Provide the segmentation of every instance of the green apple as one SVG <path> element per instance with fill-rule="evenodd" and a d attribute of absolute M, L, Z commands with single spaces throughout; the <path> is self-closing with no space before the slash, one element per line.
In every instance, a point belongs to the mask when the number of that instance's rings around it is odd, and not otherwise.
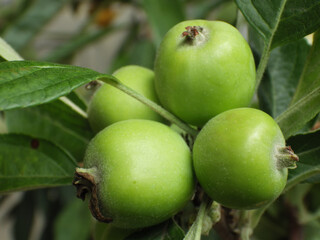
<path fill-rule="evenodd" d="M 103 84 L 94 95 L 89 104 L 88 111 L 88 119 L 93 131 L 98 132 L 104 128 L 116 122 L 129 119 L 147 119 L 161 122 L 165 120 L 158 114 L 142 103 L 112 86 L 107 84 Z M 112 74 L 125 85 L 131 88 L 154 102 L 158 103 L 158 98 L 157 98 L 154 86 L 154 74 L 152 70 L 142 67 L 134 65 L 130 65 L 121 68 Z"/>

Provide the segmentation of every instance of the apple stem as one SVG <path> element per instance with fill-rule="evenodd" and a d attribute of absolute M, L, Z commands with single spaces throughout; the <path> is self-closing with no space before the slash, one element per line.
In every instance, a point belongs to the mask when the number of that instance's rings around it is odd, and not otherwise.
<path fill-rule="evenodd" d="M 99 204 L 97 189 L 97 185 L 99 184 L 99 179 L 100 179 L 97 168 L 93 167 L 94 168 L 76 168 L 75 176 L 73 181 L 73 185 L 77 188 L 77 197 L 83 200 L 85 200 L 87 194 L 90 194 L 89 208 L 92 214 L 98 221 L 103 222 L 109 223 L 112 222 L 112 219 L 104 216 L 101 211 Z"/>
<path fill-rule="evenodd" d="M 290 146 L 286 146 L 278 149 L 278 154 L 276 155 L 278 162 L 278 168 L 281 169 L 283 168 L 294 169 L 297 167 L 296 162 L 299 161 L 299 157 L 295 154 Z"/>

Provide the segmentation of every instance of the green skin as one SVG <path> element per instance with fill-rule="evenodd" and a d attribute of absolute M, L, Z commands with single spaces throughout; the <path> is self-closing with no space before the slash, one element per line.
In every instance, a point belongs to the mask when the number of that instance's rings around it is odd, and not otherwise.
<path fill-rule="evenodd" d="M 98 171 L 98 177 L 96 177 L 98 196 L 103 216 L 113 218 L 112 225 L 116 227 L 127 228 L 139 228 L 154 225 L 163 221 L 169 218 L 175 214 L 190 200 L 194 190 L 194 180 L 190 150 L 180 135 L 165 125 L 160 123 L 148 120 L 139 120 L 128 120 L 116 123 L 106 128 L 97 134 L 88 146 L 84 160 L 85 168 L 97 167 Z"/>
<path fill-rule="evenodd" d="M 203 128 L 197 137 L 193 149 L 193 160 L 195 172 L 200 184 L 208 195 L 217 202 L 227 207 L 237 209 L 253 209 L 264 205 L 278 197 L 285 187 L 288 172 L 287 168 L 282 165 L 278 158 L 279 152 L 279 148 L 285 147 L 285 140 L 280 129 L 274 120 L 268 115 L 260 110 L 248 108 L 240 108 L 227 111 L 211 119 Z"/>
<path fill-rule="evenodd" d="M 88 109 L 88 117 L 90 125 L 95 132 L 98 132 L 104 128 L 116 122 L 129 119 L 146 119 L 163 122 L 164 121 L 162 117 L 145 105 L 112 86 L 104 83 L 97 91 L 90 102 Z M 129 87 L 153 101 L 157 103 L 159 102 L 154 87 L 154 75 L 153 71 L 143 67 L 133 65 L 129 65 L 121 68 L 114 73 L 113 75 L 121 81 L 125 85 Z"/>
<path fill-rule="evenodd" d="M 253 56 L 250 48 L 245 40 L 235 27 L 224 22 L 200 20 L 188 20 L 180 23 L 173 27 L 165 36 L 158 50 L 155 65 L 155 81 L 156 91 L 163 106 L 186 122 L 198 126 L 202 126 L 210 119 L 214 116 L 224 111 L 235 108 L 248 106 L 254 93 L 255 85 L 255 66 Z M 203 28 L 202 34 L 197 35 L 193 41 L 182 35 L 186 26 L 199 26 Z"/>

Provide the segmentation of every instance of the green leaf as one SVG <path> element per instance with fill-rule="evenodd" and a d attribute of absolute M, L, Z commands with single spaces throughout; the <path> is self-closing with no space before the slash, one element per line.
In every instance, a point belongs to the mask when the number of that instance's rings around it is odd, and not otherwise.
<path fill-rule="evenodd" d="M 235 0 L 238 6 L 245 17 L 248 21 L 272 48 L 291 41 L 299 39 L 317 30 L 320 26 L 320 19 L 319 15 L 320 9 L 320 4 L 319 0 L 310 0 L 306 1 L 296 0 L 272 0 L 268 1 L 254 0 Z"/>
<path fill-rule="evenodd" d="M 310 48 L 306 41 L 304 39 L 285 45 L 275 49 L 271 53 L 267 69 L 259 89 L 258 95 L 261 108 L 269 113 L 271 116 L 276 117 L 278 116 L 287 109 L 291 101 L 299 80 L 300 76 L 302 73 L 304 64 L 306 60 L 308 52 Z"/>
<path fill-rule="evenodd" d="M 6 60 L 9 61 L 19 60 L 23 60 L 21 56 L 5 41 L 1 38 L 0 39 L 0 57 L 1 57 Z"/>
<path fill-rule="evenodd" d="M 211 205 L 211 202 L 209 198 L 208 197 L 204 197 L 201 203 L 196 219 L 193 223 L 191 227 L 189 229 L 184 239 L 182 240 L 199 240 L 201 239 L 201 235 L 203 231 L 204 222 L 208 214 L 208 210 L 209 210 L 208 206 Z"/>
<path fill-rule="evenodd" d="M 36 0 L 20 18 L 16 21 L 3 33 L 3 37 L 12 47 L 18 51 L 22 50 L 26 45 L 42 28 L 57 12 L 62 6 L 66 4 L 70 0 L 57 0 L 53 1 L 49 0 Z"/>
<path fill-rule="evenodd" d="M 320 33 L 318 31 L 315 36 L 315 40 L 309 53 L 308 58 L 305 64 L 303 72 L 300 78 L 298 86 L 297 91 L 294 96 L 291 104 L 289 108 L 279 116 L 276 119 L 280 126 L 286 137 L 288 137 L 292 135 L 302 128 L 305 124 L 314 118 L 320 111 L 320 70 L 319 66 L 320 62 L 320 41 L 319 37 Z"/>
<path fill-rule="evenodd" d="M 296 102 L 317 88 L 320 87 L 320 66 L 319 68 L 320 62 L 320 31 L 319 29 L 314 35 L 312 47 L 305 65 L 303 73 L 300 79 L 298 87 L 293 99 L 292 104 Z"/>
<path fill-rule="evenodd" d="M 33 107 L 7 111 L 5 113 L 5 117 L 7 128 L 10 133 L 22 133 L 37 138 L 45 139 L 54 143 L 60 147 L 67 150 L 78 161 L 82 161 L 85 149 L 89 141 L 93 136 L 87 119 L 80 115 L 60 100 L 58 100 L 45 104 Z"/>
<path fill-rule="evenodd" d="M 174 221 L 170 220 L 156 226 L 144 229 L 138 232 L 133 234 L 126 238 L 124 239 L 127 240 L 182 240 L 184 237 L 184 233 L 183 231 Z"/>
<path fill-rule="evenodd" d="M 320 147 L 320 130 L 319 130 L 311 132 L 300 134 L 293 136 L 287 140 L 287 145 L 289 145 L 293 148 L 294 152 L 298 154 L 303 153 L 316 148 Z"/>
<path fill-rule="evenodd" d="M 170 28 L 181 21 L 185 20 L 185 16 L 183 6 L 179 0 L 160 0 L 162 1 L 154 0 L 142 0 L 142 4 L 147 14 L 151 27 L 153 33 L 153 37 L 157 47 L 159 46 L 164 36 Z"/>
<path fill-rule="evenodd" d="M 76 166 L 75 160 L 69 155 L 57 146 L 45 140 L 32 138 L 28 136 L 15 134 L 5 134 L 0 136 L 0 193 L 48 187 L 71 184 Z"/>
<path fill-rule="evenodd" d="M 69 93 L 74 89 L 97 78 L 100 74 L 92 70 L 84 68 L 72 66 L 41 62 L 25 61 L 15 61 L 13 62 L 4 62 L 0 63 L 0 110 L 5 110 L 22 107 L 26 107 L 48 102 Z"/>
<path fill-rule="evenodd" d="M 285 111 L 275 119 L 279 125 L 286 139 L 294 134 L 299 130 L 309 121 L 315 117 L 320 111 L 320 86 L 315 89 L 309 94 L 304 97 L 297 102 L 292 105 Z"/>
<path fill-rule="evenodd" d="M 262 78 L 268 62 L 271 49 L 282 44 L 299 39 L 317 30 L 320 26 L 320 20 L 319 16 L 320 8 L 320 4 L 319 0 L 310 0 L 306 1 L 294 0 L 272 0 L 268 1 L 254 0 L 236 0 L 236 2 L 241 11 L 252 27 L 261 35 L 265 42 L 263 51 L 257 70 L 256 78 L 258 87 Z"/>
<path fill-rule="evenodd" d="M 59 214 L 57 218 L 54 223 L 54 232 L 55 240 L 85 240 L 89 239 L 92 226 L 92 218 L 89 210 L 87 204 L 86 204 L 78 199 L 74 199 L 74 200 L 67 204 Z"/>
<path fill-rule="evenodd" d="M 294 151 L 299 157 L 299 162 L 297 162 L 297 168 L 293 170 L 289 170 L 289 174 L 286 189 L 288 189 L 295 185 L 312 177 L 318 175 L 317 180 L 318 184 L 320 181 L 319 177 L 320 171 L 320 130 L 306 134 L 300 134 L 292 137 L 288 139 L 287 144 L 291 146 Z"/>

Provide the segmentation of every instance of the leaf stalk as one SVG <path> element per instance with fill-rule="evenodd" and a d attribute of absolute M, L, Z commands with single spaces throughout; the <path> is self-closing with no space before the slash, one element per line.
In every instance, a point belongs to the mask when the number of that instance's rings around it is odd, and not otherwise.
<path fill-rule="evenodd" d="M 187 124 L 171 113 L 159 105 L 148 99 L 147 98 L 121 83 L 118 79 L 112 76 L 112 77 L 108 75 L 102 75 L 97 78 L 97 80 L 100 80 L 115 87 L 120 90 L 134 98 L 138 100 L 149 107 L 163 117 L 172 123 L 176 124 L 179 127 L 185 131 L 189 134 L 194 138 L 197 136 L 198 132 L 197 130 L 191 127 Z"/>

